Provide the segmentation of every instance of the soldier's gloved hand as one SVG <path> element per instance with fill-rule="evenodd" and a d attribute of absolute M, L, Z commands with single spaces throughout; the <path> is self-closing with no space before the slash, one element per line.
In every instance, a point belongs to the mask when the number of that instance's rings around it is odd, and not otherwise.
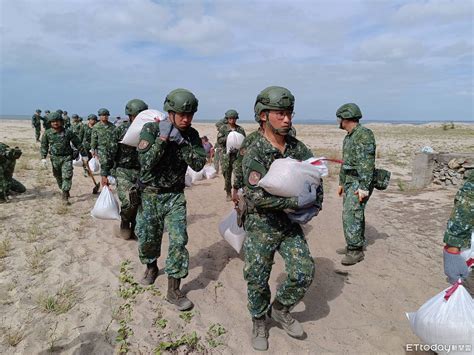
<path fill-rule="evenodd" d="M 135 184 L 135 188 L 139 191 L 141 192 L 142 191 L 146 188 L 147 185 L 142 182 L 138 179 Z"/>
<path fill-rule="evenodd" d="M 291 212 L 287 213 L 288 216 L 291 221 L 297 223 L 301 224 L 305 224 L 309 222 L 313 217 L 317 216 L 320 210 L 318 207 L 314 206 L 310 206 L 302 209 L 296 210 L 295 212 Z"/>
<path fill-rule="evenodd" d="M 298 207 L 299 209 L 311 206 L 312 205 L 316 202 L 317 189 L 315 185 L 310 183 L 309 181 L 306 181 L 304 186 L 304 190 L 300 194 L 298 197 Z"/>
<path fill-rule="evenodd" d="M 186 142 L 185 138 L 181 135 L 181 132 L 176 128 L 174 126 L 169 136 L 169 140 L 172 141 L 176 142 L 179 146 L 180 145 L 185 142 Z"/>
<path fill-rule="evenodd" d="M 47 168 L 47 160 L 43 158 L 42 160 L 41 158 L 41 163 L 43 168 Z"/>
<path fill-rule="evenodd" d="M 448 278 L 448 281 L 452 284 L 458 281 L 459 278 L 465 278 L 469 275 L 469 270 L 466 262 L 462 256 L 461 257 L 460 251 L 456 252 L 448 251 L 446 246 L 443 251 L 444 270 L 445 274 Z"/>
<path fill-rule="evenodd" d="M 169 120 L 164 120 L 159 122 L 160 136 L 161 139 L 165 141 L 169 139 L 170 134 L 174 127 L 173 126 Z"/>

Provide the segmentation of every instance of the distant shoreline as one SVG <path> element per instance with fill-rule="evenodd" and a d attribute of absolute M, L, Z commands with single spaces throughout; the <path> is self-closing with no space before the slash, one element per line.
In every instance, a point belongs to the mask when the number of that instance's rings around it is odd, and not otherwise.
<path fill-rule="evenodd" d="M 363 123 L 368 124 L 392 124 L 396 125 L 409 124 L 414 125 L 437 124 L 449 123 L 453 122 L 455 124 L 474 124 L 474 121 L 450 120 L 442 120 L 429 121 L 411 120 L 365 120 L 364 118 Z M 297 118 L 293 121 L 295 125 L 336 125 L 336 119 L 332 120 L 317 120 L 299 119 Z M 0 121 L 16 121 L 31 120 L 31 116 L 19 115 L 0 115 Z M 199 123 L 215 123 L 219 119 L 202 119 L 198 118 L 192 122 Z M 252 123 L 255 121 L 252 119 L 240 119 L 239 122 L 246 123 Z"/>

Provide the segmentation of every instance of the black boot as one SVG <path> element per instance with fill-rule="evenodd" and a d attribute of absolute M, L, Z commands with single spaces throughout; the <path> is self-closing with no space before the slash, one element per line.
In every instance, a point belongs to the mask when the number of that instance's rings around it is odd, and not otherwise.
<path fill-rule="evenodd" d="M 122 218 L 121 221 L 120 228 L 119 237 L 126 240 L 130 238 L 130 231 L 131 233 L 130 226 L 130 222 Z"/>
<path fill-rule="evenodd" d="M 70 194 L 69 196 L 69 191 L 63 191 L 62 194 L 62 200 L 64 204 L 68 205 L 70 204 L 69 201 Z"/>
<path fill-rule="evenodd" d="M 190 309 L 194 306 L 192 302 L 183 294 L 179 288 L 180 286 L 181 279 L 176 279 L 168 276 L 168 282 L 167 301 L 177 306 L 178 311 L 185 311 Z"/>
<path fill-rule="evenodd" d="M 155 260 L 154 262 L 147 264 L 145 273 L 143 278 L 141 281 L 142 284 L 147 285 L 152 285 L 155 281 L 158 276 L 159 270 L 157 265 L 157 261 Z"/>

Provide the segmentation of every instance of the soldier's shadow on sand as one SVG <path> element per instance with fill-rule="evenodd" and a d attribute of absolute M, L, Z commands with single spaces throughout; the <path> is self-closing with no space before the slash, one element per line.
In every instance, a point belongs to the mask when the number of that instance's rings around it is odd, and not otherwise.
<path fill-rule="evenodd" d="M 50 200 L 55 197 L 59 196 L 58 192 L 45 190 L 42 190 L 35 188 L 31 189 L 27 189 L 27 191 L 23 193 L 16 193 L 11 195 L 9 203 L 15 203 L 34 200 L 43 199 Z"/>
<path fill-rule="evenodd" d="M 366 223 L 365 235 L 367 246 L 373 245 L 377 240 L 384 240 L 389 238 L 390 236 L 389 234 L 385 233 L 378 232 L 378 230 L 374 227 Z"/>
<path fill-rule="evenodd" d="M 314 259 L 316 270 L 313 282 L 302 301 L 304 305 L 304 310 L 300 311 L 301 305 L 297 306 L 292 313 L 295 319 L 301 322 L 315 321 L 326 317 L 330 312 L 329 301 L 333 300 L 342 294 L 342 290 L 349 276 L 343 273 L 337 273 L 334 262 L 327 258 L 319 257 Z M 286 279 L 286 273 L 282 273 L 277 279 L 279 285 Z M 277 325 L 274 321 L 272 325 Z"/>
<path fill-rule="evenodd" d="M 202 269 L 201 273 L 195 278 L 183 285 L 183 291 L 186 292 L 193 290 L 204 289 L 213 281 L 217 281 L 221 272 L 222 272 L 231 259 L 239 258 L 243 261 L 243 256 L 236 253 L 236 252 L 225 240 L 221 240 L 204 249 L 200 249 L 198 253 L 190 257 L 189 268 L 190 270 L 197 267 L 203 268 Z"/>
<path fill-rule="evenodd" d="M 64 345 L 57 345 L 42 351 L 37 354 L 41 355 L 45 355 L 53 353 L 62 353 L 75 347 L 78 347 L 72 352 L 67 352 L 74 355 L 104 354 L 110 354 L 114 353 L 114 346 L 106 341 L 103 334 L 96 332 L 88 332 L 80 335 L 73 340 L 69 343 Z"/>

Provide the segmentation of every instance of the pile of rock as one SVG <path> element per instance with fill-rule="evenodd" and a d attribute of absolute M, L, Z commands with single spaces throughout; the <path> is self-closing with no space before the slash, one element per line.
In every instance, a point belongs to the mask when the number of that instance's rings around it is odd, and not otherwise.
<path fill-rule="evenodd" d="M 466 162 L 462 160 L 456 159 L 451 159 L 447 164 L 443 162 L 437 161 L 435 159 L 435 166 L 433 170 L 433 184 L 448 186 L 453 185 L 459 185 L 463 183 L 463 177 L 466 170 L 474 168 L 474 165 L 470 165 Z"/>

